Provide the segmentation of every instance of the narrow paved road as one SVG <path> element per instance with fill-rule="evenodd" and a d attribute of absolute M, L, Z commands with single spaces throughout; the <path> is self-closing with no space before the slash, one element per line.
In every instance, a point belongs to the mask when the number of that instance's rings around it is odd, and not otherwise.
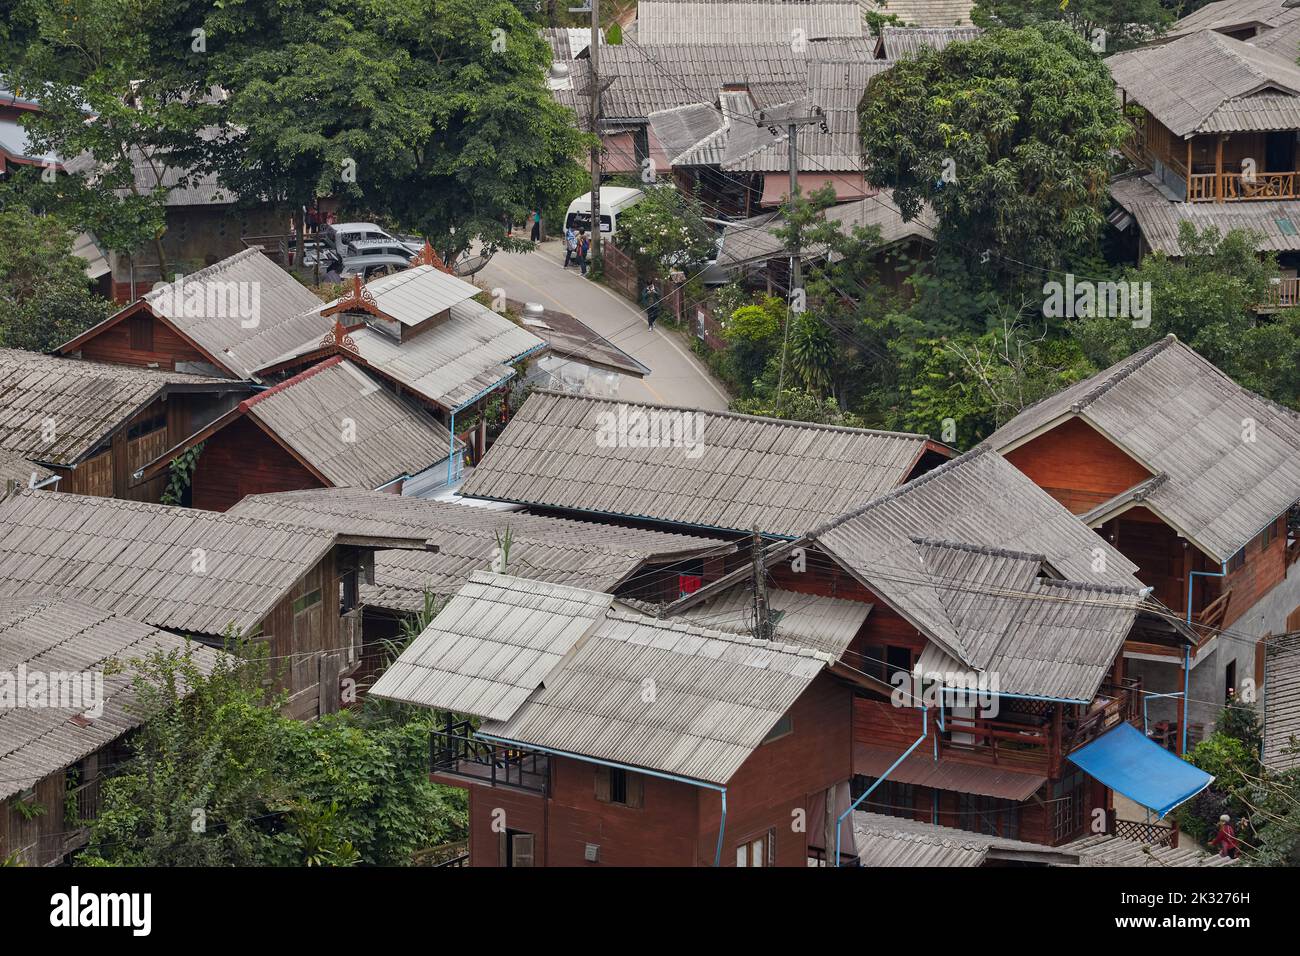
<path fill-rule="evenodd" d="M 539 303 L 575 316 L 652 370 L 650 374 L 641 380 L 624 376 L 619 385 L 619 399 L 723 411 L 729 398 L 703 365 L 673 333 L 663 328 L 649 330 L 643 311 L 604 286 L 581 277 L 576 268 L 564 269 L 562 244 L 555 240 L 543 243 L 537 251 L 524 254 L 497 253 L 475 278 L 481 287 L 504 289 L 508 298 Z"/>

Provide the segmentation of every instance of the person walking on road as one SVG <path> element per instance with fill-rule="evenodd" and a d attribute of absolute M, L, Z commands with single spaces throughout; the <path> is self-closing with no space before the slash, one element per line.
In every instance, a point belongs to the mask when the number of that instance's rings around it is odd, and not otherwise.
<path fill-rule="evenodd" d="M 661 296 L 655 280 L 651 279 L 645 288 L 643 293 L 649 329 L 653 331 L 659 316 Z"/>
<path fill-rule="evenodd" d="M 588 263 L 587 259 L 590 248 L 590 241 L 585 232 L 583 231 L 578 234 L 578 262 L 581 271 L 581 275 L 586 276 Z"/>
<path fill-rule="evenodd" d="M 564 266 L 567 267 L 572 263 L 576 263 L 577 257 L 577 232 L 571 227 L 566 227 L 565 234 L 565 255 Z"/>
<path fill-rule="evenodd" d="M 535 243 L 540 241 L 541 227 L 541 221 L 540 210 L 533 210 L 532 217 L 531 241 Z"/>

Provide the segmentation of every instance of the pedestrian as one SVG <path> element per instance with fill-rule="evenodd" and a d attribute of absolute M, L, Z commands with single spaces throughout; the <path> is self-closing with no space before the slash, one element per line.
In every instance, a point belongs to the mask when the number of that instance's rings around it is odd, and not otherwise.
<path fill-rule="evenodd" d="M 652 277 L 644 291 L 647 317 L 649 329 L 653 331 L 659 315 L 661 297 L 656 282 Z"/>
<path fill-rule="evenodd" d="M 342 271 L 342 264 L 340 260 L 336 258 L 331 258 L 324 278 L 326 283 L 338 283 L 343 280 Z"/>
<path fill-rule="evenodd" d="M 571 226 L 567 226 L 565 230 L 565 255 L 564 266 L 567 267 L 572 263 L 576 263 L 577 257 L 577 233 Z"/>
<path fill-rule="evenodd" d="M 540 241 L 541 229 L 541 218 L 539 210 L 533 210 L 532 216 L 531 241 L 535 243 Z"/>
<path fill-rule="evenodd" d="M 1209 842 L 1210 846 L 1218 846 L 1220 856 L 1235 859 L 1238 855 L 1238 841 L 1229 814 L 1222 814 L 1219 819 L 1218 831 Z"/>
<path fill-rule="evenodd" d="M 581 275 L 586 276 L 588 263 L 587 259 L 590 248 L 590 241 L 585 232 L 580 230 L 578 237 L 578 261 L 581 271 Z"/>

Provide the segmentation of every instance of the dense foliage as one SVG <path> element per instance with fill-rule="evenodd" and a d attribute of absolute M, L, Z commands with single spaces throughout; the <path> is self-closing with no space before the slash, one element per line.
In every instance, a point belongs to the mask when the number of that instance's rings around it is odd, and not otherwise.
<path fill-rule="evenodd" d="M 407 865 L 416 851 L 463 838 L 468 819 L 464 791 L 431 785 L 426 771 L 431 712 L 411 708 L 344 711 L 307 724 L 284 717 L 263 689 L 268 664 L 252 645 L 243 644 L 205 677 L 189 654 L 156 655 L 137 663 L 135 679 L 141 715 L 149 718 L 132 740 L 132 757 L 106 785 L 103 812 L 94 823 L 90 844 L 79 860 L 86 865 Z"/>

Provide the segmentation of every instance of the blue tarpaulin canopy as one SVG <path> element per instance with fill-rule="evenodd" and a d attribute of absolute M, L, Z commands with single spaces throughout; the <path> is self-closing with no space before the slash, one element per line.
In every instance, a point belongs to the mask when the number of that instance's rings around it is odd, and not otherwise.
<path fill-rule="evenodd" d="M 1213 781 L 1213 777 L 1150 740 L 1130 724 L 1123 723 L 1071 754 L 1068 759 L 1104 785 L 1123 794 L 1141 805 L 1154 811 L 1161 817 L 1208 786 Z"/>

